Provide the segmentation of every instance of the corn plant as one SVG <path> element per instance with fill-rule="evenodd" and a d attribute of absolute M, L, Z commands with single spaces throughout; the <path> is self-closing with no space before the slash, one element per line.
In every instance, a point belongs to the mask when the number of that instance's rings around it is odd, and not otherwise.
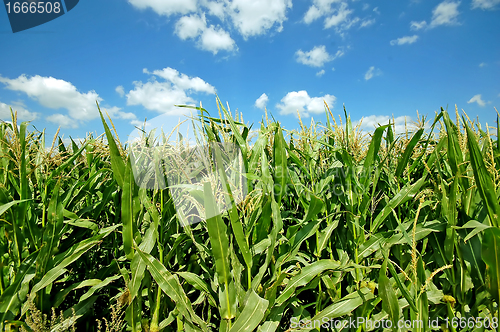
<path fill-rule="evenodd" d="M 218 117 L 211 116 L 205 108 L 185 106 L 196 109 L 197 144 L 204 147 L 211 158 L 204 164 L 179 170 L 179 158 L 192 153 L 184 139 L 169 140 L 163 132 L 143 132 L 143 150 L 133 145 L 122 145 L 110 120 L 100 113 L 105 135 L 65 146 L 56 134 L 51 150 L 46 150 L 44 132 L 27 132 L 28 123 L 1 124 L 0 209 L 2 255 L 0 259 L 0 311 L 2 328 L 25 327 L 30 302 L 44 314 L 56 307 L 64 312 L 58 326 L 71 323 L 81 330 L 96 330 L 95 319 L 118 317 L 114 302 L 124 311 L 127 331 L 263 331 L 378 330 L 365 320 L 392 322 L 389 331 L 406 330 L 396 325 L 403 319 L 424 322 L 410 330 L 429 331 L 441 328 L 456 331 L 498 330 L 500 275 L 499 187 L 500 139 L 464 115 L 454 122 L 443 108 L 430 123 L 424 117 L 402 134 L 396 134 L 392 120 L 368 134 L 353 126 L 347 111 L 339 122 L 325 103 L 325 123 L 300 124 L 299 130 L 287 130 L 266 115 L 257 131 L 216 98 Z M 365 323 L 346 327 L 336 323 L 362 317 Z M 232 158 L 225 146 L 235 146 L 241 158 Z M 195 181 L 178 185 L 184 175 Z M 227 173 L 227 167 L 238 169 L 240 173 Z M 177 197 L 189 197 L 180 205 Z M 144 152 L 154 146 L 154 154 Z"/>

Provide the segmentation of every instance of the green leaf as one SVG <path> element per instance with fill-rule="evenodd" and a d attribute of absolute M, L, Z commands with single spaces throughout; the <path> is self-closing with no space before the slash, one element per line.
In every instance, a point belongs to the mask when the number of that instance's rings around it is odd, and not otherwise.
<path fill-rule="evenodd" d="M 287 163 L 287 157 L 286 153 L 287 145 L 285 141 L 281 127 L 277 126 L 274 137 L 273 158 L 275 183 L 275 187 L 279 185 L 279 189 L 276 201 L 279 204 L 281 204 L 281 200 L 287 189 L 287 170 L 288 172 Z"/>
<path fill-rule="evenodd" d="M 470 156 L 470 160 L 477 188 L 486 206 L 491 224 L 496 227 L 499 227 L 500 207 L 496 194 L 495 185 L 489 171 L 487 169 L 484 162 L 484 158 L 482 155 L 477 142 L 475 139 L 475 135 L 466 123 L 465 125 L 467 133 L 467 139 Z"/>
<path fill-rule="evenodd" d="M 3 324 L 6 320 L 14 318 L 17 314 L 22 303 L 24 302 L 29 291 L 29 284 L 35 275 L 35 263 L 38 257 L 39 251 L 36 251 L 26 258 L 22 263 L 13 281 L 9 287 L 8 286 L 0 297 L 0 330 L 3 330 Z"/>
<path fill-rule="evenodd" d="M 304 222 L 306 222 L 310 220 L 316 219 L 317 215 L 319 214 L 323 207 L 324 203 L 321 199 L 312 194 L 311 193 L 311 198 L 309 204 L 306 215 L 303 221 Z"/>
<path fill-rule="evenodd" d="M 109 235 L 112 231 L 118 227 L 118 225 L 114 225 L 100 230 L 99 234 L 76 244 L 66 251 L 60 261 L 55 260 L 52 262 L 55 266 L 45 273 L 39 282 L 33 286 L 31 292 L 35 293 L 53 283 L 60 276 L 66 272 L 65 268 L 77 260 L 88 251 L 95 246 L 101 243 L 103 238 Z"/>
<path fill-rule="evenodd" d="M 414 197 L 420 190 L 421 186 L 426 182 L 426 176 L 422 176 L 418 181 L 413 184 L 409 184 L 401 189 L 389 202 L 380 212 L 377 216 L 373 222 L 371 226 L 371 233 L 375 233 L 378 228 L 387 217 L 391 214 L 394 209 L 403 204 Z"/>
<path fill-rule="evenodd" d="M 259 325 L 263 319 L 269 302 L 266 300 L 260 297 L 252 290 L 250 290 L 250 294 L 242 311 L 236 320 L 234 324 L 230 330 L 230 332 L 249 332 L 253 331 Z"/>
<path fill-rule="evenodd" d="M 328 241 L 331 237 L 332 232 L 336 229 L 340 220 L 341 219 L 337 218 L 334 221 L 329 224 L 326 228 L 321 231 L 318 237 L 317 254 L 319 256 L 320 256 L 322 251 L 326 248 Z"/>
<path fill-rule="evenodd" d="M 369 240 L 368 240 L 362 244 L 361 245 L 358 249 L 358 262 L 362 262 L 361 261 L 375 252 L 381 249 L 386 243 L 386 239 L 382 233 L 378 233 L 372 235 Z"/>
<path fill-rule="evenodd" d="M 227 234 L 227 228 L 218 211 L 216 206 L 212 192 L 211 184 L 206 182 L 204 185 L 205 207 L 207 215 L 211 215 L 212 217 L 207 219 L 207 228 L 212 248 L 212 253 L 214 257 L 218 279 L 220 284 L 229 283 L 230 278 L 229 253 L 229 242 Z"/>
<path fill-rule="evenodd" d="M 419 313 L 415 303 L 415 299 L 411 296 L 408 290 L 401 280 L 400 280 L 398 275 L 392 263 L 389 261 L 388 263 L 388 267 L 390 272 L 397 284 L 402 294 L 407 301 L 410 306 L 415 313 Z"/>
<path fill-rule="evenodd" d="M 121 275 L 113 275 L 115 276 L 108 277 L 102 281 L 92 286 L 85 294 L 80 297 L 79 302 L 82 302 L 87 299 L 91 297 L 95 292 L 104 287 L 108 285 L 115 280 L 116 280 L 122 277 Z"/>
<path fill-rule="evenodd" d="M 473 230 L 469 233 L 467 235 L 464 239 L 465 244 L 469 239 L 470 239 L 474 237 L 474 236 L 488 228 L 490 228 L 493 226 L 486 225 L 476 220 L 470 220 L 464 225 L 460 227 L 458 226 L 454 226 L 455 229 L 471 229 Z"/>
<path fill-rule="evenodd" d="M 487 277 L 486 284 L 488 290 L 498 304 L 500 301 L 500 229 L 496 228 L 491 228 L 484 230 L 483 234 L 482 253 L 482 258 L 486 265 L 486 273 Z"/>
<path fill-rule="evenodd" d="M 205 293 L 210 303 L 213 307 L 217 307 L 216 301 L 215 300 L 206 282 L 202 280 L 199 276 L 193 273 L 189 272 L 177 272 L 176 274 L 180 276 L 184 279 L 196 289 Z"/>
<path fill-rule="evenodd" d="M 23 200 L 17 200 L 4 204 L 0 205 L 0 217 L 3 214 L 13 206 L 22 202 L 24 202 L 29 200 L 31 199 L 25 199 Z"/>
<path fill-rule="evenodd" d="M 400 178 L 402 174 L 408 163 L 409 159 L 413 153 L 415 147 L 424 132 L 424 128 L 421 128 L 414 134 L 409 143 L 408 143 L 404 152 L 398 163 L 396 170 L 395 176 Z"/>
<path fill-rule="evenodd" d="M 310 320 L 314 322 L 318 321 L 322 322 L 324 318 L 330 320 L 349 314 L 350 313 L 360 306 L 366 301 L 374 297 L 370 289 L 365 287 L 357 291 L 349 294 L 338 301 L 330 305 L 324 309 L 316 315 Z M 301 329 L 301 331 L 308 331 L 312 329 Z"/>
<path fill-rule="evenodd" d="M 314 278 L 326 270 L 334 270 L 339 269 L 340 263 L 336 261 L 324 259 L 325 260 L 320 260 L 309 265 L 304 267 L 297 275 L 290 279 L 286 287 L 280 295 L 276 300 L 276 302 L 279 306 L 281 304 L 291 297 L 294 293 L 296 288 L 307 284 Z"/>
<path fill-rule="evenodd" d="M 176 303 L 176 307 L 179 311 L 187 320 L 191 322 L 195 321 L 205 332 L 207 329 L 206 324 L 195 314 L 191 304 L 177 278 L 168 271 L 163 264 L 162 264 L 155 258 L 137 248 L 137 252 L 146 264 L 149 271 L 164 293 L 172 299 L 172 301 Z"/>
<path fill-rule="evenodd" d="M 97 105 L 100 115 L 105 131 L 108 144 L 110 152 L 111 164 L 113 172 L 113 176 L 120 187 L 123 187 L 124 182 L 125 170 L 125 164 L 123 160 L 117 145 L 113 136 L 106 122 L 97 102 Z"/>
<path fill-rule="evenodd" d="M 123 179 L 122 184 L 123 192 L 122 190 L 121 213 L 121 219 L 123 226 L 122 234 L 123 238 L 123 247 L 127 258 L 130 260 L 132 259 L 134 254 L 133 247 L 134 236 L 137 231 L 137 226 L 134 219 L 134 187 L 135 183 L 133 177 L 130 158 L 128 159 L 127 164 L 125 171 L 125 175 Z"/>
<path fill-rule="evenodd" d="M 370 177 L 371 172 L 370 171 L 373 167 L 375 165 L 375 161 L 378 155 L 378 152 L 380 148 L 383 132 L 391 125 L 384 125 L 375 129 L 372 139 L 369 146 L 367 154 L 365 159 L 363 168 L 364 170 L 364 177 L 362 181 L 364 187 L 367 188 Z"/>
<path fill-rule="evenodd" d="M 397 331 L 397 323 L 399 319 L 400 311 L 398 300 L 396 294 L 388 277 L 386 276 L 388 260 L 386 258 L 379 272 L 378 287 L 379 294 L 382 300 L 382 306 L 384 310 L 389 316 L 392 322 L 393 331 Z M 398 278 L 397 276 L 394 278 Z"/>

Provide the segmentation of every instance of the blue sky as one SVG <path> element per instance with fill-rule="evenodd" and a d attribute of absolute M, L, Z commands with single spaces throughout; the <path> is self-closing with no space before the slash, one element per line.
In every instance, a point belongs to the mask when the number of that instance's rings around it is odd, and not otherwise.
<path fill-rule="evenodd" d="M 264 115 L 264 107 L 287 128 L 297 128 L 297 109 L 304 121 L 325 121 L 323 100 L 329 104 L 334 114 L 343 114 L 343 104 L 354 122 L 364 117 L 363 128 L 372 130 L 375 123 L 385 124 L 392 115 L 401 127 L 405 118 L 416 120 L 416 111 L 431 118 L 440 107 L 463 110 L 483 124 L 495 125 L 500 96 L 500 0 L 434 1 L 288 0 L 85 0 L 65 15 L 43 25 L 13 34 L 5 10 L 0 10 L 0 119 L 10 119 L 9 106 L 17 110 L 21 120 L 29 120 L 39 130 L 46 128 L 49 135 L 54 134 L 59 126 L 64 137 L 82 138 L 89 132 L 101 134 L 103 130 L 95 104 L 96 99 L 108 111 L 123 142 L 136 125 L 162 115 L 164 130 L 171 129 L 185 110 L 173 106 L 177 104 L 203 105 L 212 115 L 217 115 L 216 94 L 234 110 L 243 113 L 244 120 L 257 126 Z"/>

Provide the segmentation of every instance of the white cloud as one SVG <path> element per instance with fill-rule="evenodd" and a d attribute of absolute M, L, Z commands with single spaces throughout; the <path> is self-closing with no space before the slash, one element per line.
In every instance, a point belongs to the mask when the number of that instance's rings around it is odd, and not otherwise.
<path fill-rule="evenodd" d="M 51 77 L 42 77 L 37 75 L 32 77 L 28 77 L 24 74 L 15 79 L 9 79 L 0 76 L 0 82 L 5 84 L 7 89 L 24 92 L 32 99 L 38 101 L 42 106 L 53 109 L 58 109 L 63 108 L 67 109 L 71 118 L 78 120 L 90 120 L 98 117 L 98 113 L 96 104 L 96 100 L 101 102 L 102 98 L 94 91 L 90 91 L 86 93 L 79 92 L 75 86 L 69 82 Z"/>
<path fill-rule="evenodd" d="M 124 91 L 124 87 L 120 85 L 121 86 L 117 86 L 115 89 L 115 91 L 121 96 L 119 97 L 123 97 L 125 93 Z"/>
<path fill-rule="evenodd" d="M 353 26 L 361 21 L 359 17 L 349 18 L 354 11 L 348 8 L 348 4 L 347 1 L 339 0 L 313 0 L 313 5 L 310 6 L 303 18 L 303 23 L 310 24 L 321 17 L 325 17 L 324 24 L 324 29 L 333 28 L 339 35 L 343 36 L 345 32 Z M 360 24 L 364 27 L 371 25 L 374 21 L 366 19 Z"/>
<path fill-rule="evenodd" d="M 230 51 L 234 50 L 236 47 L 235 41 L 230 37 L 229 33 L 224 30 L 220 27 L 215 28 L 213 25 L 207 26 L 205 14 L 199 15 L 182 16 L 177 22 L 175 26 L 175 32 L 181 40 L 192 39 L 197 39 L 197 47 L 203 50 L 209 51 L 216 55 L 221 50 Z"/>
<path fill-rule="evenodd" d="M 176 22 L 174 32 L 181 40 L 196 39 L 198 48 L 209 51 L 215 54 L 221 50 L 231 51 L 237 49 L 235 42 L 227 31 L 234 29 L 240 33 L 245 40 L 250 37 L 265 34 L 275 26 L 277 32 L 283 31 L 283 24 L 287 19 L 287 12 L 292 6 L 292 0 L 185 0 L 127 0 L 137 9 L 151 9 L 160 15 L 184 15 Z M 211 24 L 206 15 L 217 17 L 221 21 L 222 26 Z"/>
<path fill-rule="evenodd" d="M 133 121 L 138 119 L 134 113 L 127 112 L 123 112 L 122 113 L 121 108 L 114 106 L 112 107 L 100 107 L 100 108 L 103 113 L 107 113 L 112 118 L 122 119 L 127 120 Z"/>
<path fill-rule="evenodd" d="M 413 30 L 419 30 L 425 28 L 427 26 L 427 22 L 425 20 L 420 22 L 412 21 L 410 24 L 410 29 Z"/>
<path fill-rule="evenodd" d="M 483 107 L 487 104 L 486 103 L 482 98 L 481 94 L 477 94 L 473 96 L 467 103 L 472 103 L 476 102 L 479 106 Z"/>
<path fill-rule="evenodd" d="M 264 92 L 255 102 L 255 106 L 260 109 L 262 109 L 264 110 L 266 106 L 269 99 L 267 95 Z"/>
<path fill-rule="evenodd" d="M 220 50 L 231 51 L 236 50 L 236 45 L 234 40 L 230 36 L 228 32 L 219 27 L 215 28 L 212 24 L 211 26 L 204 30 L 199 42 L 200 48 L 211 52 L 216 55 Z"/>
<path fill-rule="evenodd" d="M 292 8 L 292 0 L 254 0 L 250 1 L 246 0 L 233 0 L 231 1 L 227 1 L 228 13 L 232 20 L 234 25 L 245 39 L 249 37 L 259 35 L 264 33 L 275 25 L 278 25 L 277 31 L 281 31 L 283 22 L 287 19 L 286 15 L 287 9 Z"/>
<path fill-rule="evenodd" d="M 184 74 L 180 74 L 177 70 L 168 67 L 161 70 L 156 70 L 150 73 L 146 68 L 142 72 L 152 75 L 150 81 L 145 83 L 138 81 L 133 82 L 135 88 L 127 93 L 127 105 L 141 105 L 147 109 L 170 115 L 177 115 L 186 113 L 186 110 L 174 106 L 183 104 L 188 105 L 195 105 L 195 100 L 189 94 L 196 92 L 202 92 L 210 94 L 215 94 L 215 88 L 198 77 L 192 78 Z M 156 81 L 156 77 L 162 78 L 166 81 L 160 82 Z"/>
<path fill-rule="evenodd" d="M 166 80 L 171 82 L 175 86 L 183 90 L 192 90 L 198 92 L 203 92 L 211 94 L 215 94 L 215 88 L 200 78 L 198 77 L 191 78 L 185 74 L 180 73 L 176 70 L 172 68 L 168 67 L 161 70 L 154 70 L 153 72 L 149 72 L 147 69 L 143 69 L 143 73 L 144 73 L 164 78 Z"/>
<path fill-rule="evenodd" d="M 361 28 L 366 27 L 373 25 L 376 21 L 375 19 L 367 19 L 363 20 L 360 26 Z"/>
<path fill-rule="evenodd" d="M 13 103 L 13 105 L 9 105 L 2 102 L 0 102 L 0 119 L 4 119 L 10 120 L 11 118 L 11 107 L 13 112 L 17 112 L 17 118 L 20 120 L 24 120 L 28 121 L 35 120 L 39 117 L 39 114 L 35 112 L 30 112 L 26 109 L 24 104 L 17 102 L 18 103 Z"/>
<path fill-rule="evenodd" d="M 295 53 L 297 62 L 310 66 L 315 67 L 321 67 L 327 62 L 329 62 L 344 54 L 341 50 L 337 51 L 335 57 L 330 55 L 326 50 L 326 48 L 324 45 L 320 45 L 313 48 L 311 51 L 305 52 L 300 49 Z"/>
<path fill-rule="evenodd" d="M 487 66 L 487 64 L 483 62 L 479 64 L 479 68 L 480 66 L 481 68 Z"/>
<path fill-rule="evenodd" d="M 99 115 L 96 101 L 100 103 L 104 100 L 93 90 L 86 93 L 79 92 L 75 86 L 69 82 L 51 77 L 43 77 L 38 75 L 30 77 L 22 75 L 15 79 L 9 79 L 0 76 L 0 82 L 5 84 L 7 89 L 26 93 L 31 99 L 36 101 L 41 105 L 45 107 L 57 110 L 62 108 L 68 110 L 68 115 L 59 114 L 54 114 L 46 119 L 52 122 L 58 123 L 62 126 L 76 128 L 82 122 L 97 118 Z M 119 111 L 115 111 L 115 117 L 121 117 L 122 113 Z M 71 119 L 72 123 L 70 125 L 67 119 Z"/>
<path fill-rule="evenodd" d="M 460 4 L 460 2 L 454 2 L 444 1 L 437 6 L 433 11 L 432 20 L 429 26 L 431 28 L 441 25 L 454 25 L 458 24 L 457 18 L 459 14 L 458 7 Z"/>
<path fill-rule="evenodd" d="M 323 14 L 321 10 L 317 7 L 313 5 L 313 6 L 310 7 L 304 16 L 303 21 L 305 22 L 303 23 L 309 24 L 321 17 Z"/>
<path fill-rule="evenodd" d="M 363 3 L 362 10 L 367 10 L 371 7 L 370 6 L 368 3 L 365 3 L 364 5 Z"/>
<path fill-rule="evenodd" d="M 414 36 L 406 36 L 399 38 L 390 41 L 390 45 L 398 45 L 411 44 L 415 43 L 418 39 L 419 37 L 416 35 L 412 35 Z"/>
<path fill-rule="evenodd" d="M 405 122 L 407 130 L 413 130 L 417 128 L 412 122 L 411 117 L 407 116 L 401 116 L 394 118 L 389 116 L 383 115 L 370 115 L 352 123 L 356 127 L 361 121 L 361 129 L 368 131 L 372 131 L 378 127 L 382 125 L 390 124 L 388 122 L 394 123 L 394 129 L 396 134 L 405 133 Z"/>
<path fill-rule="evenodd" d="M 224 20 L 226 15 L 226 9 L 225 2 L 221 1 L 221 2 L 212 1 L 208 0 L 200 0 L 200 4 L 208 9 L 208 13 L 211 15 L 215 16 L 222 20 Z"/>
<path fill-rule="evenodd" d="M 48 120 L 48 121 L 56 124 L 63 128 L 78 128 L 78 124 L 72 118 L 68 116 L 63 114 L 57 113 L 58 114 L 53 114 L 47 117 L 46 120 Z"/>
<path fill-rule="evenodd" d="M 183 40 L 191 38 L 195 38 L 199 36 L 207 27 L 206 19 L 204 14 L 200 15 L 202 16 L 196 15 L 184 16 L 180 18 L 177 22 L 175 26 L 175 32 L 179 38 Z"/>
<path fill-rule="evenodd" d="M 160 15 L 169 16 L 175 14 L 185 14 L 197 11 L 197 0 L 170 0 L 166 1 L 162 0 L 128 0 L 129 3 L 135 7 L 142 10 L 147 9 L 151 9 Z"/>
<path fill-rule="evenodd" d="M 477 8 L 485 10 L 489 10 L 496 9 L 496 6 L 500 4 L 500 0 L 473 0 L 472 3 L 472 9 L 477 9 Z"/>
<path fill-rule="evenodd" d="M 380 15 L 380 11 L 379 11 L 378 7 L 374 7 L 376 8 L 373 8 L 373 12 L 375 12 L 375 13 Z"/>
<path fill-rule="evenodd" d="M 316 76 L 320 77 L 324 75 L 325 74 L 325 70 L 323 69 L 319 71 L 316 73 Z"/>
<path fill-rule="evenodd" d="M 280 114 L 284 115 L 293 114 L 297 114 L 297 110 L 301 116 L 308 117 L 310 113 L 318 114 L 322 114 L 325 110 L 324 101 L 330 106 L 328 107 L 333 107 L 336 97 L 332 95 L 327 94 L 321 97 L 310 97 L 306 90 L 298 91 L 289 92 L 286 96 L 281 99 L 281 103 L 277 104 L 276 107 L 280 110 Z"/>
<path fill-rule="evenodd" d="M 333 15 L 325 19 L 325 23 L 324 27 L 327 28 L 339 26 L 340 24 L 349 22 L 348 17 L 353 11 L 349 9 L 348 10 L 348 5 L 346 2 L 342 2 L 344 3 L 341 3 L 340 7 L 335 10 Z"/>
<path fill-rule="evenodd" d="M 366 71 L 364 78 L 366 79 L 364 80 L 369 80 L 375 76 L 378 76 L 382 74 L 383 73 L 379 70 L 381 69 L 377 69 L 373 66 L 371 66 L 367 72 Z"/>

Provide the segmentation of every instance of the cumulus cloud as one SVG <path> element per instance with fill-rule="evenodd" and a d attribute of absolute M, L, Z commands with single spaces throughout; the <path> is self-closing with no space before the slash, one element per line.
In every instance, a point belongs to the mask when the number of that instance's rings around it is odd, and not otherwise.
<path fill-rule="evenodd" d="M 305 22 L 303 23 L 309 24 L 321 17 L 323 14 L 321 10 L 317 7 L 314 5 L 310 7 L 304 16 L 303 21 Z"/>
<path fill-rule="evenodd" d="M 353 12 L 352 10 L 348 9 L 348 5 L 346 2 L 342 2 L 344 3 L 341 3 L 340 7 L 335 10 L 333 14 L 325 19 L 325 28 L 335 27 L 338 26 L 343 23 L 348 23 L 348 19 L 349 15 Z"/>
<path fill-rule="evenodd" d="M 324 101 L 332 108 L 337 97 L 327 94 L 321 97 L 310 97 L 307 91 L 303 90 L 299 91 L 295 91 L 289 92 L 286 96 L 281 99 L 281 102 L 276 105 L 282 115 L 297 114 L 297 110 L 302 117 L 308 117 L 311 113 L 316 114 L 323 114 L 325 110 Z"/>
<path fill-rule="evenodd" d="M 51 77 L 43 77 L 38 75 L 31 77 L 22 75 L 15 79 L 9 79 L 0 76 L 0 82 L 6 85 L 6 88 L 15 91 L 25 92 L 30 98 L 40 103 L 42 106 L 53 109 L 57 109 L 64 108 L 68 110 L 69 114 L 73 119 L 82 120 L 90 120 L 96 118 L 98 115 L 96 104 L 96 100 L 100 102 L 103 101 L 95 91 L 90 91 L 86 93 L 79 92 L 75 86 L 69 82 Z"/>
<path fill-rule="evenodd" d="M 195 38 L 199 36 L 207 27 L 206 18 L 204 14 L 200 15 L 194 15 L 184 16 L 180 18 L 177 22 L 175 26 L 175 32 L 179 38 L 183 39 L 183 40 L 191 38 Z"/>
<path fill-rule="evenodd" d="M 472 103 L 476 102 L 479 106 L 483 107 L 487 104 L 486 103 L 482 98 L 481 94 L 477 94 L 473 96 L 467 103 Z"/>
<path fill-rule="evenodd" d="M 215 56 L 220 50 L 231 51 L 236 50 L 236 43 L 231 37 L 229 33 L 219 26 L 217 28 L 213 25 L 208 26 L 206 19 L 205 14 L 197 15 L 195 14 L 181 17 L 175 25 L 175 34 L 183 40 L 190 39 L 196 39 L 196 44 L 198 48 L 212 52 Z"/>
<path fill-rule="evenodd" d="M 316 73 L 316 76 L 320 77 L 324 75 L 325 74 L 325 70 L 323 69 L 319 71 Z"/>
<path fill-rule="evenodd" d="M 168 67 L 161 70 L 154 70 L 153 72 L 149 72 L 147 69 L 143 69 L 143 73 L 144 73 L 160 77 L 170 82 L 175 86 L 183 90 L 190 90 L 198 92 L 203 92 L 211 94 L 215 94 L 215 88 L 200 78 L 196 77 L 192 78 L 185 74 L 179 72 L 172 68 Z"/>
<path fill-rule="evenodd" d="M 234 25 L 245 39 L 249 37 L 263 34 L 277 24 L 277 30 L 281 31 L 283 22 L 287 19 L 286 14 L 288 9 L 292 7 L 292 0 L 255 0 L 251 1 L 245 0 L 233 0 L 227 2 L 228 15 L 230 16 Z"/>
<path fill-rule="evenodd" d="M 460 4 L 460 1 L 452 2 L 454 1 L 445 0 L 435 7 L 432 12 L 432 18 L 429 24 L 425 20 L 418 22 L 413 20 L 410 24 L 410 29 L 412 30 L 431 29 L 441 25 L 446 25 L 450 26 L 459 24 L 458 19 L 459 13 L 458 8 Z"/>
<path fill-rule="evenodd" d="M 124 87 L 120 85 L 121 86 L 117 86 L 115 89 L 115 91 L 121 96 L 119 97 L 123 97 L 125 93 L 124 88 Z"/>
<path fill-rule="evenodd" d="M 398 45 L 411 44 L 415 43 L 418 39 L 419 37 L 416 35 L 412 35 L 414 36 L 406 36 L 399 38 L 390 41 L 390 45 Z"/>
<path fill-rule="evenodd" d="M 51 77 L 43 77 L 38 75 L 30 77 L 22 75 L 15 79 L 11 79 L 0 76 L 0 82 L 6 85 L 6 88 L 14 91 L 18 91 L 26 93 L 30 99 L 37 101 L 40 105 L 54 110 L 65 109 L 69 112 L 67 115 L 57 113 L 50 117 L 49 121 L 60 124 L 62 126 L 69 126 L 75 128 L 82 122 L 94 119 L 99 116 L 96 101 L 100 103 L 104 100 L 93 90 L 86 93 L 80 92 L 72 83 Z M 116 110 L 115 116 L 120 117 L 122 112 Z M 73 122 L 70 126 L 68 123 L 68 118 Z"/>
<path fill-rule="evenodd" d="M 46 120 L 55 124 L 63 128 L 78 128 L 78 124 L 70 117 L 66 115 L 58 113 L 50 115 L 46 119 Z"/>
<path fill-rule="evenodd" d="M 147 82 L 137 81 L 133 82 L 135 88 L 127 93 L 127 105 L 141 105 L 147 109 L 170 115 L 178 115 L 186 113 L 184 110 L 174 106 L 181 104 L 190 105 L 195 105 L 196 102 L 190 95 L 194 93 L 202 93 L 215 94 L 215 88 L 198 77 L 191 77 L 180 73 L 176 70 L 168 67 L 161 70 L 157 70 L 150 72 L 146 69 L 143 70 L 144 73 L 151 75 L 151 79 Z M 161 82 L 157 81 L 157 77 L 162 78 Z"/>
<path fill-rule="evenodd" d="M 220 20 L 224 20 L 227 15 L 226 12 L 226 3 L 222 1 L 220 1 L 200 0 L 200 4 L 208 10 L 208 14 L 218 17 Z"/>
<path fill-rule="evenodd" d="M 131 5 L 138 9 L 151 9 L 159 15 L 169 16 L 176 15 L 181 16 L 176 23 L 174 33 L 182 40 L 195 40 L 197 48 L 211 52 L 215 55 L 221 50 L 228 51 L 238 50 L 236 44 L 228 31 L 235 30 L 246 40 L 250 37 L 264 34 L 274 27 L 277 32 L 283 31 L 283 24 L 287 19 L 287 12 L 292 6 L 292 0 L 256 0 L 252 1 L 242 0 L 171 0 L 167 1 L 159 0 L 127 0 Z M 211 20 L 215 17 L 218 18 L 220 24 L 212 24 Z M 206 16 L 211 15 L 211 19 Z"/>
<path fill-rule="evenodd" d="M 231 51 L 235 50 L 236 46 L 235 41 L 231 38 L 229 33 L 219 27 L 215 27 L 212 25 L 204 30 L 201 36 L 199 43 L 201 49 L 209 51 L 213 53 L 213 54 L 217 54 L 219 50 Z"/>
<path fill-rule="evenodd" d="M 338 0 L 313 0 L 313 3 L 303 17 L 303 23 L 310 24 L 320 18 L 325 16 L 324 23 L 324 29 L 334 28 L 339 35 L 343 36 L 346 31 L 362 20 L 358 17 L 351 18 L 351 15 L 354 11 L 350 9 L 346 1 Z M 365 27 L 374 23 L 374 20 L 366 19 L 361 22 L 361 27 Z"/>
<path fill-rule="evenodd" d="M 151 9 L 160 15 L 169 16 L 175 14 L 185 14 L 197 11 L 197 0 L 171 0 L 167 1 L 159 0 L 128 0 L 129 3 L 135 7 L 142 10 L 147 9 Z"/>
<path fill-rule="evenodd" d="M 478 9 L 489 10 L 496 9 L 499 4 L 500 4 L 500 0 L 473 0 L 472 3 L 472 9 Z"/>
<path fill-rule="evenodd" d="M 412 21 L 410 24 L 410 29 L 413 30 L 419 30 L 425 28 L 427 26 L 427 22 L 425 20 L 420 22 Z"/>
<path fill-rule="evenodd" d="M 335 58 L 343 55 L 343 51 L 339 50 L 334 57 L 332 56 L 326 51 L 326 47 L 324 45 L 320 45 L 313 48 L 311 51 L 305 52 L 300 49 L 295 53 L 297 62 L 310 66 L 315 67 L 321 67 L 327 62 L 333 61 Z"/>
<path fill-rule="evenodd" d="M 373 66 L 371 66 L 365 74 L 364 78 L 365 80 L 369 80 L 374 77 L 382 74 L 381 70 L 376 68 Z"/>
<path fill-rule="evenodd" d="M 368 27 L 374 24 L 377 21 L 374 19 L 366 19 L 362 21 L 360 25 L 360 28 Z"/>
<path fill-rule="evenodd" d="M 480 66 L 481 68 L 487 66 L 487 64 L 483 62 L 479 64 L 479 68 Z"/>
<path fill-rule="evenodd" d="M 114 106 L 112 107 L 100 107 L 100 108 L 103 113 L 107 113 L 112 118 L 122 119 L 131 121 L 131 123 L 136 120 L 137 120 L 137 118 L 135 114 L 130 112 L 123 112 L 122 113 L 121 108 Z"/>
<path fill-rule="evenodd" d="M 266 106 L 269 99 L 265 92 L 255 101 L 255 106 L 260 109 L 264 110 Z"/>
<path fill-rule="evenodd" d="M 400 116 L 395 118 L 385 115 L 370 115 L 352 123 L 356 126 L 361 123 L 360 128 L 366 131 L 372 131 L 381 125 L 385 125 L 394 122 L 394 130 L 396 134 L 403 133 L 407 130 L 415 130 L 416 128 L 412 121 L 411 117 L 407 116 Z"/>
<path fill-rule="evenodd" d="M 17 112 L 17 116 L 19 120 L 23 120 L 27 121 L 36 120 L 39 116 L 39 114 L 35 112 L 31 112 L 26 109 L 24 104 L 19 102 L 13 103 L 11 105 L 0 102 L 0 119 L 5 120 L 11 120 L 11 107 L 13 112 Z"/>
<path fill-rule="evenodd" d="M 456 2 L 444 1 L 437 6 L 433 11 L 432 20 L 430 24 L 430 28 L 435 27 L 441 25 L 455 25 L 459 23 L 457 19 L 459 14 L 458 7 L 460 5 L 460 1 Z"/>

